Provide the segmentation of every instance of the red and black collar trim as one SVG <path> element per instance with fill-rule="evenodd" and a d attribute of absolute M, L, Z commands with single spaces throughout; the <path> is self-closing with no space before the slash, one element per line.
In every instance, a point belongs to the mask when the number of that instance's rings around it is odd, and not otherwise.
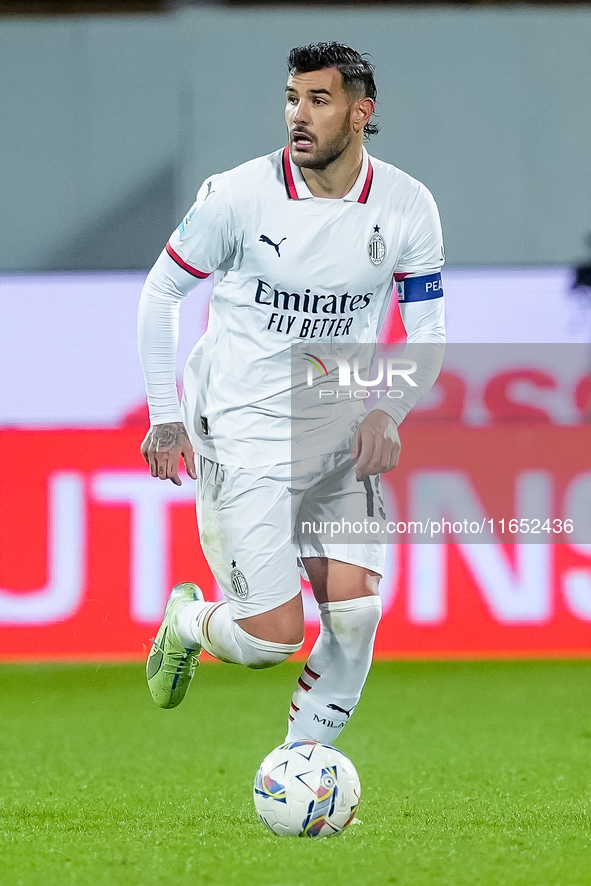
<path fill-rule="evenodd" d="M 282 163 L 284 178 L 284 183 L 288 199 L 299 199 L 297 187 L 294 179 L 288 145 L 284 150 L 282 156 Z M 368 166 L 365 181 L 356 202 L 364 204 L 367 203 L 373 180 L 373 168 L 371 163 L 371 159 L 368 158 Z"/>
<path fill-rule="evenodd" d="M 285 147 L 282 157 L 282 161 L 284 176 L 284 181 L 288 199 L 298 199 L 298 195 L 291 167 L 289 152 L 289 147 Z"/>
<path fill-rule="evenodd" d="M 366 178 L 361 192 L 357 202 L 365 204 L 367 202 L 372 185 L 373 179 L 373 168 L 371 163 L 371 159 L 368 158 L 368 166 Z"/>

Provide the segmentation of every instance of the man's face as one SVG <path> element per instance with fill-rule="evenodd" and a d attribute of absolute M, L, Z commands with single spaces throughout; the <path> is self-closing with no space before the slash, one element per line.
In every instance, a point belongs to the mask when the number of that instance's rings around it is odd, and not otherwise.
<path fill-rule="evenodd" d="M 292 160 L 298 166 L 313 169 L 324 169 L 340 156 L 351 142 L 354 133 L 351 122 L 351 99 L 343 89 L 341 74 L 335 67 L 306 73 L 296 74 L 288 78 L 286 90 L 286 106 L 285 115 L 289 136 L 289 144 Z"/>

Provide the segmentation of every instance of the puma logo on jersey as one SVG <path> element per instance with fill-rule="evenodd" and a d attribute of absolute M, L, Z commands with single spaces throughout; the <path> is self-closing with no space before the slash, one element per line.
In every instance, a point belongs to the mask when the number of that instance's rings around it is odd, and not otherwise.
<path fill-rule="evenodd" d="M 332 704 L 332 703 L 327 705 L 328 708 L 333 710 L 338 711 L 344 714 L 349 718 L 350 717 L 353 710 L 353 708 L 352 708 L 348 711 L 342 708 L 335 704 Z"/>
<path fill-rule="evenodd" d="M 281 244 L 287 237 L 282 238 L 277 245 L 264 234 L 260 236 L 259 241 L 267 244 L 273 247 L 280 258 L 280 253 L 279 248 Z"/>

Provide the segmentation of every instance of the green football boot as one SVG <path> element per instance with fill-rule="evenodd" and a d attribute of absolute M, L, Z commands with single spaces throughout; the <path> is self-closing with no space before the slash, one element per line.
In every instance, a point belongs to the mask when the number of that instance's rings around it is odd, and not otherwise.
<path fill-rule="evenodd" d="M 161 707 L 166 709 L 178 706 L 184 698 L 194 674 L 201 648 L 192 649 L 184 647 L 178 638 L 173 626 L 174 617 L 179 605 L 191 602 L 204 600 L 202 591 L 193 582 L 183 582 L 173 588 L 166 605 L 163 620 L 155 639 L 151 641 L 153 645 L 148 657 L 146 667 L 148 686 L 153 699 Z"/>

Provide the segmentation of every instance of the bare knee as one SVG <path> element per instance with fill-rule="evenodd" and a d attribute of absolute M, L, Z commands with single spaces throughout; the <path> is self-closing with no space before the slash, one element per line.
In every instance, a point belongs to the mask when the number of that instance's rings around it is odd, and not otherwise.
<path fill-rule="evenodd" d="M 342 601 L 377 595 L 380 575 L 364 567 L 324 557 L 304 558 L 304 565 L 310 580 L 315 597 L 318 603 Z"/>
<path fill-rule="evenodd" d="M 296 597 L 276 608 L 264 613 L 238 620 L 237 623 L 245 632 L 258 639 L 281 644 L 294 645 L 301 645 L 304 637 L 304 619 L 301 595 L 299 593 Z"/>

